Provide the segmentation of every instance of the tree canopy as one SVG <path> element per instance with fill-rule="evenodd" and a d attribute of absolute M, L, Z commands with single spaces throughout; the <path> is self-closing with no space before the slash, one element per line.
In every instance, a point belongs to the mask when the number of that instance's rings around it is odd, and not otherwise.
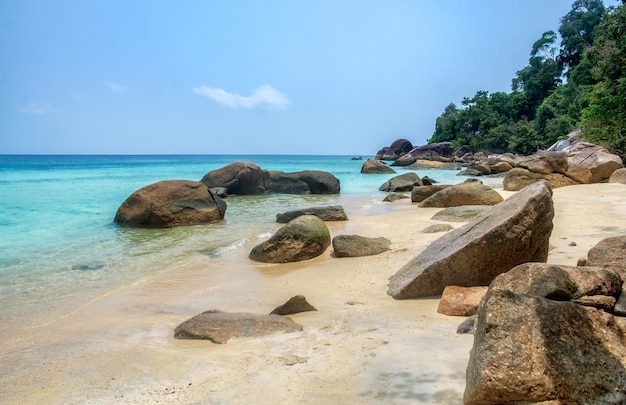
<path fill-rule="evenodd" d="M 532 46 L 527 66 L 520 69 L 511 81 L 511 93 L 478 91 L 473 97 L 464 97 L 460 107 L 451 102 L 436 120 L 434 133 L 428 142 L 450 141 L 457 147 L 469 144 L 475 151 L 498 152 L 508 151 L 528 154 L 547 147 L 577 128 L 581 128 L 585 137 L 623 156 L 626 151 L 626 9 L 624 5 L 606 9 L 601 0 L 575 0 L 571 10 L 561 19 L 558 31 L 560 38 L 555 31 L 546 31 Z"/>

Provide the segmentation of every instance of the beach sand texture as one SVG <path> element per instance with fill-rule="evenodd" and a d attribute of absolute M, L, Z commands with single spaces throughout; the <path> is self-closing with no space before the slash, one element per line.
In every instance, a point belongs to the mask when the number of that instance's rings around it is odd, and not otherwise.
<path fill-rule="evenodd" d="M 440 209 L 418 207 L 403 199 L 390 205 L 385 214 L 348 213 L 349 222 L 327 223 L 332 235 L 353 234 L 391 239 L 391 251 L 376 256 L 356 258 L 332 258 L 330 248 L 320 257 L 303 262 L 277 265 L 254 263 L 246 257 L 258 239 L 209 261 L 201 253 L 184 266 L 70 306 L 62 313 L 39 313 L 14 325 L 4 325 L 0 343 L 0 403 L 9 404 L 309 404 L 462 404 L 466 367 L 474 336 L 456 334 L 456 328 L 465 318 L 444 316 L 437 313 L 438 298 L 397 301 L 386 295 L 388 278 L 442 234 L 425 234 L 418 231 L 437 222 L 429 218 Z M 602 238 L 626 234 L 626 186 L 619 184 L 593 184 L 554 189 L 555 216 L 549 263 L 572 265 Z M 232 340 L 222 346 L 206 341 L 174 340 L 172 331 L 181 322 L 210 308 L 231 312 L 268 313 L 294 295 L 303 295 L 319 310 L 290 316 L 305 327 L 302 332 Z M 499 190 L 506 198 L 512 194 Z"/>

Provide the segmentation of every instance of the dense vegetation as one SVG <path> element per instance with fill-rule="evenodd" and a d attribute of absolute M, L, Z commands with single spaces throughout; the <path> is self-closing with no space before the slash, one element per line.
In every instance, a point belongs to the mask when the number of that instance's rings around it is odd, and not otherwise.
<path fill-rule="evenodd" d="M 626 152 L 626 5 L 606 8 L 601 0 L 575 0 L 571 10 L 561 19 L 558 34 L 548 30 L 534 44 L 530 53 L 529 64 L 517 72 L 512 80 L 511 93 L 478 91 L 472 98 L 463 98 L 461 108 L 451 102 L 436 120 L 435 130 L 429 143 L 450 141 L 456 146 L 469 145 L 476 151 L 530 153 L 546 148 L 576 128 L 581 128 L 585 139 L 604 146 L 623 157 Z M 560 35 L 560 45 L 556 44 Z"/>

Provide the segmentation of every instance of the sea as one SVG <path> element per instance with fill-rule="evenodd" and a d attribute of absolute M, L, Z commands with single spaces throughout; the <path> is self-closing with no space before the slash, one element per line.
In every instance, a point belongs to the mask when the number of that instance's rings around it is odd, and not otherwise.
<path fill-rule="evenodd" d="M 278 227 L 275 221 L 277 213 L 310 206 L 342 205 L 349 215 L 373 215 L 384 213 L 390 203 L 382 203 L 385 193 L 378 191 L 379 186 L 395 174 L 367 175 L 359 173 L 364 160 L 353 160 L 352 156 L 202 155 L 109 156 L 99 155 L 76 156 L 0 155 L 0 321 L 5 327 L 37 311 L 58 309 L 79 298 L 85 300 L 167 271 L 184 271 L 198 257 L 209 262 L 252 241 L 269 237 Z M 242 196 L 226 198 L 227 208 L 224 221 L 212 224 L 164 229 L 141 229 L 120 227 L 112 222 L 119 205 L 137 189 L 158 181 L 172 179 L 200 180 L 206 173 L 237 161 L 253 162 L 265 169 L 292 172 L 304 170 L 320 170 L 332 173 L 340 180 L 341 190 L 340 195 L 286 195 Z M 467 177 L 457 176 L 457 170 L 431 170 L 416 171 L 419 176 L 427 176 L 441 183 L 453 184 L 465 181 Z"/>

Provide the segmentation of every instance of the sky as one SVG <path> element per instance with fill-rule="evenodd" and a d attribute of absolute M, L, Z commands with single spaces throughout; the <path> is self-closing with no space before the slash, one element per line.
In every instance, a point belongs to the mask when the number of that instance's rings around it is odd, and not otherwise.
<path fill-rule="evenodd" d="M 435 120 L 449 103 L 473 96 L 477 90 L 510 92 L 511 78 L 527 64 L 532 44 L 547 30 L 557 31 L 560 20 L 571 8 L 572 0 L 377 0 L 236 0 L 162 0 L 0 0 L 0 154 L 245 154 L 370 155 L 399 138 L 409 139 L 415 146 L 425 144 L 434 131 Z"/>

